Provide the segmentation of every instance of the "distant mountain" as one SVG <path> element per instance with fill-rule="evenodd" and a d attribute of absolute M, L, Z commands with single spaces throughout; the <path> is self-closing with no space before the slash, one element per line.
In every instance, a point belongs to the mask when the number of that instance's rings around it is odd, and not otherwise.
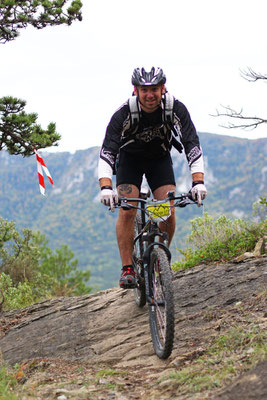
<path fill-rule="evenodd" d="M 92 275 L 91 285 L 96 285 L 99 290 L 116 286 L 121 269 L 115 234 L 116 210 L 113 214 L 99 202 L 99 187 L 97 177 L 97 168 L 99 148 L 95 147 L 78 151 L 73 154 L 67 152 L 59 153 L 42 153 L 56 186 L 52 189 L 46 178 L 47 197 L 42 197 L 39 191 L 35 157 L 27 158 L 8 155 L 5 151 L 0 152 L 0 215 L 5 218 L 14 220 L 18 228 L 26 227 L 43 232 L 48 236 L 50 248 L 57 248 L 63 243 L 68 245 L 74 252 L 81 269 L 90 268 Z M 208 194 L 204 208 L 188 207 L 177 211 L 177 231 L 172 245 L 173 261 L 179 256 L 174 248 L 184 246 L 186 234 L 190 231 L 190 219 L 201 215 L 203 209 L 213 215 L 227 214 L 237 217 L 250 217 L 252 210 L 252 205 L 259 197 L 267 194 L 267 167 L 266 163 L 267 147 L 267 139 L 248 140 L 206 133 L 199 133 L 204 155 L 206 173 L 205 180 L 208 190 Z M 177 181 L 177 192 L 189 191 L 191 179 L 185 156 L 173 151 L 173 160 Z"/>

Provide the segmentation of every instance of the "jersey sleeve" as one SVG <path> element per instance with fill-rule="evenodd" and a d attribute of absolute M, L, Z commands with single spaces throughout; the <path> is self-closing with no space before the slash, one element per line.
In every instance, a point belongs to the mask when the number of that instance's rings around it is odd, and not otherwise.
<path fill-rule="evenodd" d="M 185 105 L 176 99 L 175 98 L 174 107 L 174 114 L 178 119 L 180 123 L 180 138 L 182 143 L 185 150 L 186 157 L 190 168 L 194 164 L 195 164 L 198 159 L 202 157 L 202 150 L 200 145 L 199 138 L 194 125 L 192 121 L 189 113 Z"/>
<path fill-rule="evenodd" d="M 201 156 L 192 163 L 190 167 L 191 174 L 195 173 L 199 173 L 200 172 L 204 174 L 204 162 L 202 154 Z"/>
<path fill-rule="evenodd" d="M 98 177 L 99 181 L 101 178 L 108 178 L 111 180 L 112 180 L 113 170 L 111 166 L 105 161 L 101 158 L 99 158 L 98 167 Z"/>
<path fill-rule="evenodd" d="M 117 155 L 119 151 L 121 135 L 123 130 L 124 122 L 127 117 L 129 111 L 127 103 L 124 103 L 113 115 L 107 127 L 105 136 L 100 152 L 100 159 L 104 160 L 112 169 L 114 171 L 115 164 Z"/>

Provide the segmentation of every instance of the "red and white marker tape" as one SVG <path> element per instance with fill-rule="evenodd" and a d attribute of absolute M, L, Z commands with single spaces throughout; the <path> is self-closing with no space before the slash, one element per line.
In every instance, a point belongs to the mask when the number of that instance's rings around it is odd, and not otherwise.
<path fill-rule="evenodd" d="M 54 184 L 51 176 L 45 164 L 43 159 L 38 153 L 34 147 L 33 148 L 33 149 L 36 155 L 37 163 L 37 167 L 39 182 L 40 191 L 42 195 L 45 195 L 45 186 L 43 174 L 43 169 L 45 173 L 49 180 L 52 185 Z"/>

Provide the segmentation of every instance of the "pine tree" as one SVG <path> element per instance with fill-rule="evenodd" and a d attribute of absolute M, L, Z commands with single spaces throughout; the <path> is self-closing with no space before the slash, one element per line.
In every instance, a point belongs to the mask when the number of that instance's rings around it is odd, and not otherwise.
<path fill-rule="evenodd" d="M 75 20 L 82 20 L 81 10 L 82 4 L 80 0 L 74 0 L 71 2 L 67 0 L 53 0 L 55 1 L 43 0 L 40 1 L 36 0 L 25 1 L 11 0 L 0 0 L 0 43 L 4 43 L 16 39 L 19 35 L 19 30 L 25 28 L 30 25 L 38 29 L 41 29 L 47 26 L 52 26 L 65 24 L 70 25 Z"/>
<path fill-rule="evenodd" d="M 27 114 L 24 110 L 27 101 L 11 97 L 4 97 L 0 99 L 0 150 L 6 149 L 11 154 L 20 154 L 24 156 L 29 156 L 33 154 L 33 146 L 37 150 L 39 149 L 57 145 L 60 139 L 60 135 L 56 131 L 56 124 L 50 122 L 46 130 L 42 129 L 40 125 L 36 123 L 38 116 L 36 113 L 31 113 Z"/>

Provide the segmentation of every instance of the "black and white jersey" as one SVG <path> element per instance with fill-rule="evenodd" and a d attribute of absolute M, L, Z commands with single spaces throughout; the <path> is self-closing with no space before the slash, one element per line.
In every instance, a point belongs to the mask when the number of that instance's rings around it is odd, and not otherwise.
<path fill-rule="evenodd" d="M 172 135 L 171 129 L 163 123 L 163 114 L 162 110 L 163 104 L 154 113 L 147 113 L 140 109 L 140 119 L 137 127 L 131 130 L 131 117 L 129 105 L 127 101 L 114 113 L 107 127 L 105 136 L 100 153 L 100 158 L 110 165 L 113 170 L 117 156 L 121 148 L 127 152 L 137 154 L 146 158 L 155 159 L 162 157 L 168 150 L 170 152 Z M 176 99 L 174 100 L 173 111 L 174 115 L 173 122 L 174 127 L 184 148 L 189 166 L 202 156 L 202 152 L 196 130 L 189 113 L 184 104 Z"/>

